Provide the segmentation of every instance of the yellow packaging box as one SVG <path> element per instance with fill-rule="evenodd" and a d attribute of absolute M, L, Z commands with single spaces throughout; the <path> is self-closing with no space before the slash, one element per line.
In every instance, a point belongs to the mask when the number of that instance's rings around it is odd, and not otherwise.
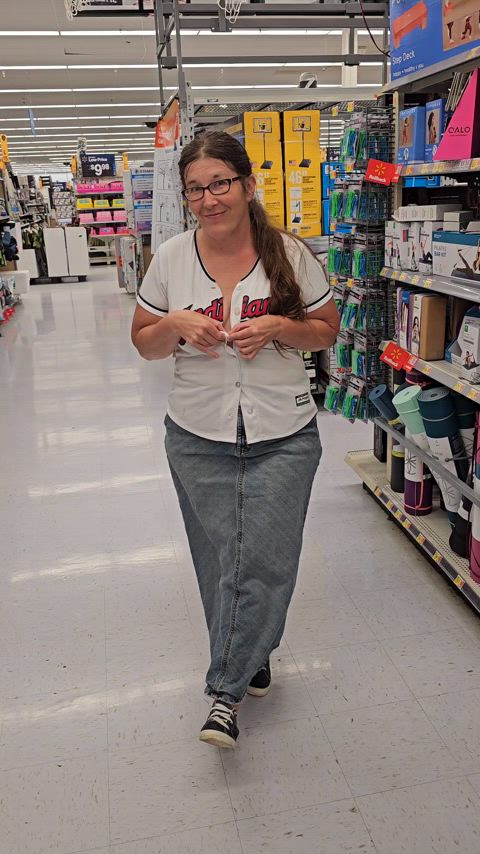
<path fill-rule="evenodd" d="M 257 180 L 257 195 L 260 201 L 265 208 L 274 224 L 283 228 L 285 224 L 283 159 L 280 130 L 280 114 L 276 112 L 246 112 L 244 117 L 245 147 L 252 163 L 252 168 Z"/>
<path fill-rule="evenodd" d="M 286 206 L 286 226 L 291 232 L 305 238 L 321 236 L 322 202 L 321 181 L 320 118 L 319 110 L 304 111 L 287 111 L 283 113 L 284 131 L 285 184 Z"/>

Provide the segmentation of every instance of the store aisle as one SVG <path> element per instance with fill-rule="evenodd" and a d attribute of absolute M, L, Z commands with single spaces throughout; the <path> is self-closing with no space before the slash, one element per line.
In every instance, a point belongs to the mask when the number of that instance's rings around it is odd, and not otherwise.
<path fill-rule="evenodd" d="M 197 741 L 209 705 L 202 694 L 207 658 L 207 637 L 189 555 L 163 449 L 163 417 L 172 364 L 142 362 L 128 341 L 133 300 L 117 288 L 113 270 L 94 269 L 87 284 L 34 287 L 0 340 L 1 511 L 0 618 L 0 854 L 202 854 L 222 850 L 234 854 L 336 854 L 371 851 L 380 854 L 469 854 L 477 849 L 480 830 L 480 728 L 476 726 L 480 696 L 480 621 L 387 520 L 342 461 L 346 450 L 370 446 L 371 429 L 320 415 L 324 459 L 314 489 L 298 586 L 282 644 L 273 661 L 273 689 L 266 699 L 247 698 L 239 714 L 241 732 L 236 752 L 220 752 Z"/>

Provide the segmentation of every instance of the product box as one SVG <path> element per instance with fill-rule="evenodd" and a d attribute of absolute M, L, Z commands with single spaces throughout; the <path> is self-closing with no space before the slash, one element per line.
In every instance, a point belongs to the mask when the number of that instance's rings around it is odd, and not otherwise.
<path fill-rule="evenodd" d="M 433 273 L 433 234 L 443 228 L 443 222 L 439 221 L 432 222 L 429 221 L 420 223 L 420 240 L 418 260 L 418 269 L 422 274 L 427 275 Z"/>
<path fill-rule="evenodd" d="M 395 220 L 400 222 L 427 221 L 438 221 L 443 219 L 446 212 L 455 211 L 460 211 L 462 207 L 460 203 L 454 203 L 450 204 L 438 204 L 412 205 L 402 206 L 396 209 L 394 215 Z"/>
<path fill-rule="evenodd" d="M 409 336 L 409 323 L 410 301 L 410 297 L 412 293 L 411 289 L 405 288 L 397 288 L 397 298 L 396 323 L 397 339 L 399 346 L 404 349 L 408 349 L 409 343 L 408 334 Z"/>
<path fill-rule="evenodd" d="M 397 253 L 399 261 L 399 269 L 406 271 L 411 270 L 411 245 L 409 239 L 409 230 L 411 227 L 411 223 L 398 223 L 397 237 L 395 238 L 397 246 Z"/>
<path fill-rule="evenodd" d="M 466 313 L 461 326 L 459 334 L 457 339 L 449 349 L 449 354 L 452 364 L 458 368 L 459 377 L 467 380 L 472 383 L 480 383 L 480 310 L 476 305 Z"/>
<path fill-rule="evenodd" d="M 408 240 L 409 266 L 410 270 L 415 272 L 419 271 L 420 243 L 421 223 L 417 222 L 409 223 L 408 232 Z"/>
<path fill-rule="evenodd" d="M 454 212 L 447 212 L 444 216 L 444 223 L 443 228 L 447 231 L 464 231 L 473 219 L 473 212 L 469 211 L 458 211 Z"/>
<path fill-rule="evenodd" d="M 445 108 L 446 100 L 441 98 L 426 103 L 425 156 L 425 162 L 433 162 L 435 155 L 445 127 Z"/>
<path fill-rule="evenodd" d="M 433 234 L 433 274 L 480 283 L 480 233 L 441 231 Z"/>
<path fill-rule="evenodd" d="M 422 162 L 425 155 L 425 106 L 418 106 L 400 111 L 399 115 L 398 148 L 398 161 L 403 163 Z"/>
<path fill-rule="evenodd" d="M 330 200 L 322 200 L 322 205 L 323 213 L 322 218 L 323 234 L 330 234 Z"/>
<path fill-rule="evenodd" d="M 446 316 L 447 301 L 445 297 L 438 295 L 415 292 L 410 295 L 409 305 L 408 332 L 409 350 L 415 355 L 426 360 L 437 360 L 443 358 L 445 346 Z"/>

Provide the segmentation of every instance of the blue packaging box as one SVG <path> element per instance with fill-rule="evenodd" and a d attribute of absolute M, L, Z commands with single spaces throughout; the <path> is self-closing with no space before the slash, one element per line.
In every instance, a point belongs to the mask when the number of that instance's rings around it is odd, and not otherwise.
<path fill-rule="evenodd" d="M 418 106 L 400 111 L 399 116 L 398 157 L 398 161 L 403 163 L 416 162 L 423 162 L 425 154 L 425 144 L 426 122 L 425 106 Z"/>
<path fill-rule="evenodd" d="M 325 199 L 322 203 L 322 210 L 323 234 L 330 234 L 330 201 Z"/>
<path fill-rule="evenodd" d="M 426 126 L 425 137 L 425 162 L 432 162 L 443 134 L 445 126 L 445 99 L 437 99 L 427 103 L 425 108 L 426 112 L 426 118 L 425 122 Z"/>
<path fill-rule="evenodd" d="M 420 188 L 436 188 L 441 186 L 440 181 L 440 176 L 427 176 L 423 177 L 419 176 L 409 176 L 404 179 L 404 186 L 412 188 L 413 187 Z"/>

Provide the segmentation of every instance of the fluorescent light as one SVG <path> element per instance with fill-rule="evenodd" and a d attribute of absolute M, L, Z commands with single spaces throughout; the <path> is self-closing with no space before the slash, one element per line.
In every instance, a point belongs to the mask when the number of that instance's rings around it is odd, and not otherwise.
<path fill-rule="evenodd" d="M 39 36 L 37 37 L 59 36 L 59 31 L 50 31 L 0 31 L 0 37 L 32 37 Z"/>
<path fill-rule="evenodd" d="M 115 103 L 109 102 L 109 103 L 69 104 L 54 104 L 46 105 L 44 104 L 31 106 L 26 104 L 11 106 L 0 106 L 0 110 L 25 109 L 31 109 L 35 110 L 46 109 L 68 109 L 66 110 L 76 109 L 95 108 L 130 107 L 134 108 L 146 106 L 151 107 L 155 107 L 160 106 L 160 102 L 146 102 L 124 103 Z"/>
<path fill-rule="evenodd" d="M 139 122 L 134 124 L 112 124 L 78 125 L 68 126 L 69 130 L 82 132 L 94 129 L 128 128 L 134 129 L 142 126 Z M 37 128 L 37 136 L 33 138 L 42 138 L 42 136 L 49 135 L 48 131 L 55 130 L 65 130 L 65 125 L 59 125 L 57 126 L 53 126 L 46 128 Z M 7 129 L 10 131 L 28 131 L 29 135 L 32 131 L 28 128 L 22 127 L 15 127 Z M 38 131 L 43 132 L 39 134 Z"/>
<path fill-rule="evenodd" d="M 155 37 L 155 29 L 150 30 L 86 30 L 64 31 L 60 31 L 60 35 L 64 37 L 102 37 L 109 36 L 107 37 L 126 36 L 147 36 Z"/>
<path fill-rule="evenodd" d="M 68 70 L 73 71 L 96 70 L 147 70 L 158 69 L 158 64 L 107 64 L 55 65 L 44 65 L 14 66 L 0 65 L 0 71 L 19 70 Z M 289 67 L 314 67 L 341 66 L 344 62 L 324 62 L 320 61 L 308 62 L 300 62 L 296 60 L 290 60 L 283 62 L 273 62 L 257 63 L 253 62 L 217 63 L 213 62 L 205 63 L 183 63 L 183 68 L 209 68 L 213 69 L 222 68 L 266 68 Z"/>

